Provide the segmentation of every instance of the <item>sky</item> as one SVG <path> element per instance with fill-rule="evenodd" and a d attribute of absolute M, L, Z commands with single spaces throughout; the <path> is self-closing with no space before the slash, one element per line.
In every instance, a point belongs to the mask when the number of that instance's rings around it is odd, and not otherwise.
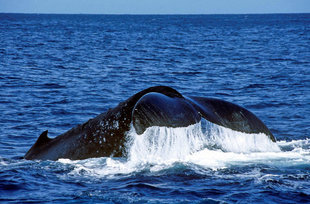
<path fill-rule="evenodd" d="M 48 13 L 71 14 L 239 14 L 262 13 L 310 13 L 310 0 L 0 0 L 0 13 Z"/>

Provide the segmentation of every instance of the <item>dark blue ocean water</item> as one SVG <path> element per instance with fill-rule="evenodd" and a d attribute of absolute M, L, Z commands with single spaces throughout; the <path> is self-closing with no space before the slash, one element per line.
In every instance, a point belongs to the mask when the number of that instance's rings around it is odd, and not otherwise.
<path fill-rule="evenodd" d="M 0 14 L 0 202 L 54 202 L 163 203 L 236 203 L 293 203 L 310 202 L 310 14 L 250 15 L 138 15 L 44 15 Z M 156 158 L 151 155 L 142 155 L 132 150 L 132 158 L 102 158 L 73 161 L 63 159 L 58 161 L 26 161 L 21 158 L 33 144 L 42 131 L 48 129 L 50 137 L 54 137 L 115 106 L 140 90 L 156 85 L 171 86 L 183 94 L 219 98 L 236 103 L 254 112 L 272 131 L 278 142 L 271 148 L 260 139 L 254 144 L 241 138 L 251 136 L 223 130 L 215 136 L 222 145 L 222 149 L 203 149 L 191 155 L 185 155 L 169 160 L 169 155 L 182 154 L 182 146 L 169 146 L 169 153 L 159 152 Z"/>

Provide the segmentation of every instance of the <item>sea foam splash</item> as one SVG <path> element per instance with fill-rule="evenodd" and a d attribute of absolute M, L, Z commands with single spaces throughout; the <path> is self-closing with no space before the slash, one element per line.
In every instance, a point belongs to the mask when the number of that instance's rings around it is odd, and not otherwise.
<path fill-rule="evenodd" d="M 77 161 L 73 161 L 66 159 L 60 159 L 59 162 L 74 165 L 74 169 L 71 173 L 72 175 L 81 174 L 87 174 L 97 176 L 111 176 L 119 174 L 128 174 L 145 170 L 154 171 L 170 168 L 176 163 L 181 163 L 192 166 L 198 166 L 205 169 L 212 169 L 214 170 L 226 168 L 237 165 L 241 165 L 263 164 L 281 166 L 306 164 L 310 165 L 310 156 L 309 139 L 304 140 L 287 142 L 283 141 L 274 143 L 264 133 L 254 134 L 248 134 L 239 132 L 213 124 L 207 121 L 200 121 L 202 122 L 186 127 L 173 128 L 169 127 L 149 127 L 143 134 L 138 135 L 132 127 L 127 136 L 127 158 L 96 158 Z"/>
<path fill-rule="evenodd" d="M 198 123 L 187 127 L 171 128 L 173 127 L 157 127 L 157 126 L 148 128 L 142 135 L 137 135 L 133 127 L 128 135 L 130 141 L 128 147 L 129 153 L 128 157 L 130 161 L 156 163 L 166 163 L 186 160 L 187 157 L 203 149 L 216 150 L 223 152 L 241 153 L 262 152 L 279 152 L 281 151 L 278 145 L 270 140 L 264 133 L 254 134 L 249 134 L 236 131 L 213 124 L 207 121 L 202 121 Z"/>
<path fill-rule="evenodd" d="M 205 137 L 201 130 L 201 124 L 196 124 L 185 128 L 186 127 L 171 128 L 173 127 L 158 127 L 158 126 L 147 128 L 145 132 L 141 135 L 138 135 L 132 127 L 128 135 L 129 140 L 128 147 L 128 157 L 129 161 L 134 162 L 150 163 L 154 164 L 165 163 L 169 163 L 184 160 L 187 156 L 192 154 L 202 149 L 207 143 L 206 137 Z"/>
<path fill-rule="evenodd" d="M 216 125 L 205 120 L 202 121 L 205 131 L 204 136 L 208 137 L 208 141 L 215 146 L 226 152 L 242 153 L 261 152 L 277 152 L 281 151 L 278 145 L 270 140 L 268 136 L 263 133 L 252 134 L 235 131 L 228 128 Z"/>

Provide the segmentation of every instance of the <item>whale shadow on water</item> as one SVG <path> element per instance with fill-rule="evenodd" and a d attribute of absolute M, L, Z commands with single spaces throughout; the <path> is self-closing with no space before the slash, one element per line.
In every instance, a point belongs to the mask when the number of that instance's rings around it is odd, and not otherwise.
<path fill-rule="evenodd" d="M 247 133 L 264 133 L 271 141 L 276 142 L 275 138 L 271 132 L 262 121 L 249 111 L 242 107 L 237 105 L 220 99 L 189 96 L 184 96 L 174 89 L 166 86 L 154 86 L 137 93 L 115 107 L 80 125 L 52 139 L 48 137 L 48 131 L 44 131 L 39 137 L 35 143 L 25 155 L 24 158 L 30 160 L 56 160 L 61 158 L 65 158 L 73 160 L 78 160 L 97 157 L 110 157 L 108 156 L 121 157 L 126 155 L 126 134 L 133 126 L 137 134 L 142 134 L 148 128 L 153 126 L 172 127 L 186 127 L 198 123 L 203 118 L 212 123 L 237 131 Z"/>

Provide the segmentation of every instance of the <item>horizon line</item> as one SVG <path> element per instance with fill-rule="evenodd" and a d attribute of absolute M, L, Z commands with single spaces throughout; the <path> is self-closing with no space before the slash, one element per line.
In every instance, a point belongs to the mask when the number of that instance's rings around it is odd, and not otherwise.
<path fill-rule="evenodd" d="M 288 13 L 282 12 L 269 12 L 263 13 L 265 12 L 251 13 L 195 13 L 197 14 L 193 13 L 56 13 L 58 12 L 53 13 L 49 13 L 31 12 L 0 12 L 0 14 L 26 14 L 45 15 L 265 15 L 284 14 L 310 14 L 310 12 L 286 12 Z"/>

